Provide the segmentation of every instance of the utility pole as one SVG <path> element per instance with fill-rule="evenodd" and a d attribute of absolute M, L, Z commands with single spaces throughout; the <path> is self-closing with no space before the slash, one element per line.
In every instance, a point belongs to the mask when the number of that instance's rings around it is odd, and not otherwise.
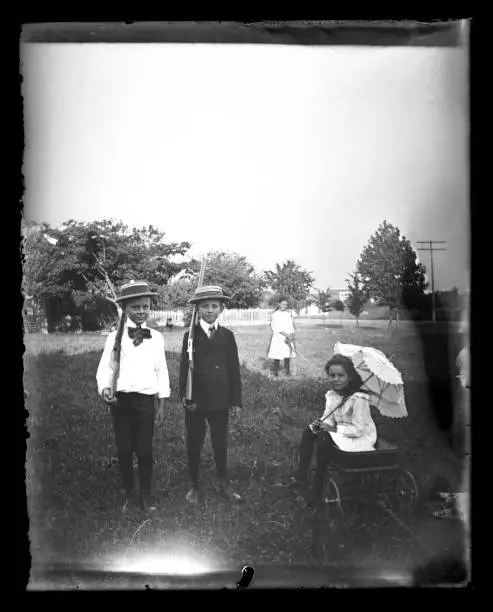
<path fill-rule="evenodd" d="M 430 240 L 426 241 L 417 241 L 418 244 L 427 244 L 430 246 L 427 248 L 419 248 L 416 250 L 426 251 L 430 251 L 431 261 L 431 272 L 432 294 L 432 317 L 433 323 L 436 323 L 435 297 L 434 276 L 434 267 L 433 252 L 435 251 L 442 250 L 444 251 L 448 249 L 444 248 L 434 248 L 432 244 L 446 244 L 446 241 L 441 241 Z"/>

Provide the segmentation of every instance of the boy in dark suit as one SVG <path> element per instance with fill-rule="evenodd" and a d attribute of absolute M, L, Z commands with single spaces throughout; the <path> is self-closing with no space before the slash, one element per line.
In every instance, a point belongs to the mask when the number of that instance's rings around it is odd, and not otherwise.
<path fill-rule="evenodd" d="M 179 387 L 185 411 L 188 463 L 193 488 L 187 493 L 187 500 L 192 503 L 197 503 L 201 498 L 199 484 L 200 457 L 206 433 L 206 420 L 209 424 L 211 439 L 221 491 L 228 499 L 240 499 L 239 495 L 232 491 L 229 485 L 227 475 L 227 441 L 230 410 L 234 416 L 242 406 L 240 369 L 237 346 L 233 331 L 218 325 L 217 319 L 224 309 L 227 298 L 219 286 L 205 286 L 197 289 L 190 303 L 196 304 L 199 320 L 195 333 L 193 348 L 193 361 L 192 401 L 186 402 L 186 388 L 189 364 L 188 345 L 189 331 L 184 335 L 181 358 Z"/>

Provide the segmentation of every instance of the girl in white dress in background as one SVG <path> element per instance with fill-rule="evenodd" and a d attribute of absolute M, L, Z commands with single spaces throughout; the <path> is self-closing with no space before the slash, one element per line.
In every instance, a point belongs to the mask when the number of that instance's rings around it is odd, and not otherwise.
<path fill-rule="evenodd" d="M 279 300 L 277 308 L 272 315 L 270 324 L 272 331 L 272 336 L 268 353 L 268 359 L 273 359 L 273 375 L 277 378 L 279 373 L 280 361 L 284 360 L 284 370 L 286 375 L 290 376 L 290 359 L 295 356 L 295 352 L 294 337 L 295 331 L 292 313 L 288 309 L 288 299 L 282 296 Z"/>

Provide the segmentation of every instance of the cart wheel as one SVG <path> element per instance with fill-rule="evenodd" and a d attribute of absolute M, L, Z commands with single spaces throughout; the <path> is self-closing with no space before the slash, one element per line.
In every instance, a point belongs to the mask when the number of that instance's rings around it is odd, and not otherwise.
<path fill-rule="evenodd" d="M 327 476 L 324 484 L 323 497 L 322 495 L 324 512 L 327 522 L 327 526 L 329 530 L 335 538 L 340 537 L 345 533 L 347 518 L 344 506 L 343 505 L 339 486 L 333 477 Z"/>
<path fill-rule="evenodd" d="M 338 486 L 334 479 L 330 477 L 327 477 L 325 483 L 323 493 L 323 500 L 326 505 L 333 514 L 341 516 L 345 513 L 342 505 L 340 491 Z"/>
<path fill-rule="evenodd" d="M 397 475 L 396 484 L 396 488 L 397 502 L 399 506 L 404 503 L 404 504 L 412 506 L 417 502 L 419 494 L 417 483 L 412 473 L 405 469 L 401 469 Z"/>

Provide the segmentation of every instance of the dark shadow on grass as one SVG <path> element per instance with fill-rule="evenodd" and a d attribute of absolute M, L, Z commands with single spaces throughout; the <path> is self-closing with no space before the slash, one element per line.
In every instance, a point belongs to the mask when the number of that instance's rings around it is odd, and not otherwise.
<path fill-rule="evenodd" d="M 454 388 L 457 384 L 455 359 L 461 347 L 461 340 L 460 335 L 451 325 L 443 324 L 420 324 L 415 326 L 421 343 L 424 367 L 428 380 L 428 390 L 431 400 L 431 410 L 434 423 L 445 439 L 450 447 L 458 457 L 462 457 L 461 446 L 457 444 L 458 433 L 455 426 L 457 422 L 454 411 L 458 410 L 457 401 L 457 394 Z"/>
<path fill-rule="evenodd" d="M 414 569 L 413 574 L 413 586 L 418 587 L 423 587 L 453 585 L 467 586 L 469 575 L 468 569 L 464 560 L 455 555 L 445 554 L 421 564 Z"/>

